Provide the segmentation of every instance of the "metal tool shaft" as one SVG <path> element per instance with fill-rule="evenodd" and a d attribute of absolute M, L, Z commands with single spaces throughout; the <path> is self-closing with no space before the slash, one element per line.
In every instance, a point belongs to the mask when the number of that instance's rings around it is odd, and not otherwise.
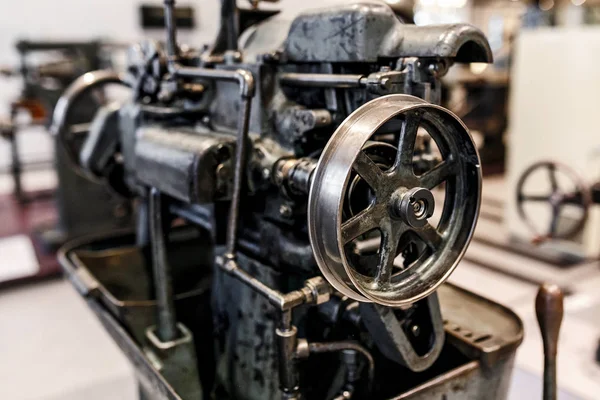
<path fill-rule="evenodd" d="M 559 331 L 563 316 L 563 302 L 564 296 L 562 291 L 557 285 L 551 284 L 543 284 L 540 288 L 537 295 L 535 305 L 536 313 L 543 341 L 544 355 L 544 367 L 543 400 L 557 400 L 557 378 L 556 367 L 558 343 Z"/>
<path fill-rule="evenodd" d="M 149 212 L 150 234 L 152 250 L 152 260 L 157 307 L 157 317 L 158 321 L 157 326 L 157 334 L 160 340 L 164 342 L 175 340 L 177 336 L 177 331 L 174 300 L 172 284 L 171 269 L 167 257 L 162 199 L 162 195 L 158 189 L 153 188 L 150 190 L 149 205 Z"/>

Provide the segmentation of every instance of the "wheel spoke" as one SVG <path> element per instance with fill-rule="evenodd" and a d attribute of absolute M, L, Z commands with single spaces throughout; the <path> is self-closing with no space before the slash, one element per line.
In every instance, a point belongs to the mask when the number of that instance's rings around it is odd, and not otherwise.
<path fill-rule="evenodd" d="M 420 185 L 425 188 L 432 189 L 448 179 L 455 171 L 456 162 L 452 160 L 446 160 L 444 161 L 425 173 L 420 177 Z"/>
<path fill-rule="evenodd" d="M 561 205 L 559 204 L 553 204 L 552 207 L 552 217 L 550 223 L 548 236 L 551 238 L 555 237 L 558 225 L 558 221 L 560 214 Z"/>
<path fill-rule="evenodd" d="M 362 151 L 360 151 L 357 156 L 355 161 L 353 165 L 353 169 L 357 172 L 360 177 L 365 180 L 370 187 L 375 191 L 378 189 L 383 178 L 383 174 L 380 168 Z"/>
<path fill-rule="evenodd" d="M 584 199 L 585 198 L 582 192 L 578 191 L 577 192 L 565 195 L 562 200 L 562 204 L 564 204 L 576 206 L 581 208 L 585 208 L 586 207 L 586 203 Z"/>
<path fill-rule="evenodd" d="M 381 286 L 389 283 L 393 274 L 394 262 L 397 254 L 399 241 L 402 234 L 406 229 L 404 224 L 395 224 L 398 226 L 388 226 L 387 228 L 382 230 L 382 238 L 379 250 L 379 260 L 377 273 L 375 277 L 375 284 Z M 399 229 L 400 226 L 403 227 Z"/>
<path fill-rule="evenodd" d="M 399 137 L 397 161 L 396 159 L 395 166 L 400 168 L 405 167 L 410 167 L 411 172 L 412 170 L 413 158 L 415 145 L 418 131 L 421 121 L 421 113 L 417 111 L 413 111 L 405 114 L 405 118 L 401 130 Z"/>
<path fill-rule="evenodd" d="M 551 187 L 551 189 L 553 193 L 558 191 L 558 183 L 556 177 L 556 169 L 554 164 L 550 163 L 549 165 L 548 163 L 548 176 L 550 181 Z"/>
<path fill-rule="evenodd" d="M 546 195 L 520 195 L 519 200 L 523 202 L 546 202 L 550 200 L 550 196 Z"/>
<path fill-rule="evenodd" d="M 344 223 L 342 224 L 341 229 L 343 244 L 347 243 L 361 235 L 374 229 L 379 227 L 380 217 L 377 205 L 366 209 L 354 216 Z"/>
<path fill-rule="evenodd" d="M 434 251 L 440 248 L 442 241 L 442 236 L 431 224 L 427 224 L 424 228 L 416 229 L 413 231 L 426 243 L 428 247 Z"/>

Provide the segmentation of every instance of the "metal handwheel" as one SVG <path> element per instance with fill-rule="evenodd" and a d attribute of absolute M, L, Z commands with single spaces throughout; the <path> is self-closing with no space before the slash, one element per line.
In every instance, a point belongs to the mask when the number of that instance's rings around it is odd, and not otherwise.
<path fill-rule="evenodd" d="M 79 155 L 82 141 L 87 135 L 92 122 L 73 124 L 71 120 L 77 113 L 79 107 L 90 107 L 90 101 L 95 110 L 107 103 L 103 89 L 109 85 L 129 86 L 122 75 L 108 70 L 99 70 L 86 73 L 72 83 L 58 101 L 54 111 L 51 131 L 56 138 L 60 146 L 64 149 L 71 167 L 80 175 L 92 181 L 97 182 L 102 180 L 81 167 Z"/>
<path fill-rule="evenodd" d="M 579 233 L 585 225 L 592 200 L 591 191 L 575 171 L 566 165 L 555 161 L 541 161 L 533 164 L 522 173 L 517 185 L 517 207 L 519 215 L 534 235 L 533 242 L 540 243 L 549 239 L 569 239 Z M 550 220 L 547 225 L 547 230 L 541 232 L 526 212 L 524 207 L 525 203 L 547 203 L 551 208 L 552 212 Z M 539 171 L 545 171 L 550 184 L 550 192 L 542 194 L 530 194 L 526 188 L 533 174 Z M 573 205 L 581 210 L 573 219 L 569 227 L 559 233 L 558 224 L 565 205 Z M 560 189 L 557 177 L 559 170 L 561 175 L 567 178 L 575 190 L 567 191 Z"/>
<path fill-rule="evenodd" d="M 457 117 L 447 110 L 409 95 L 391 95 L 375 99 L 356 110 L 336 130 L 323 152 L 314 173 L 309 199 L 309 234 L 316 260 L 324 276 L 336 289 L 355 300 L 391 306 L 409 305 L 429 295 L 448 278 L 462 257 L 471 238 L 478 216 L 481 193 L 481 174 L 479 158 L 474 144 L 467 129 Z M 436 166 L 420 175 L 415 174 L 413 155 L 417 133 L 426 130 L 439 148 L 442 159 Z M 445 187 L 444 206 L 437 227 L 428 221 L 435 209 L 435 201 L 431 191 L 438 186 Z M 361 256 L 353 253 L 350 243 L 374 243 L 374 254 Z M 387 143 L 374 141 L 388 137 Z M 401 254 L 405 261 L 397 262 Z M 362 189 L 362 196 L 354 191 Z"/>

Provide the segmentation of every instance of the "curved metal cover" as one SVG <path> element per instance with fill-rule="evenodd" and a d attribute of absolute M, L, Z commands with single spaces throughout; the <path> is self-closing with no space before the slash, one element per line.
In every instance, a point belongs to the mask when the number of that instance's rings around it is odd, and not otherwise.
<path fill-rule="evenodd" d="M 404 24 L 399 20 L 390 7 L 382 3 L 360 3 L 313 10 L 301 14 L 292 22 L 284 48 L 284 52 L 290 62 L 375 62 L 381 58 L 418 57 L 435 57 L 452 58 L 461 63 L 479 62 L 492 63 L 493 57 L 488 41 L 480 30 L 468 24 L 462 24 L 419 26 Z"/>

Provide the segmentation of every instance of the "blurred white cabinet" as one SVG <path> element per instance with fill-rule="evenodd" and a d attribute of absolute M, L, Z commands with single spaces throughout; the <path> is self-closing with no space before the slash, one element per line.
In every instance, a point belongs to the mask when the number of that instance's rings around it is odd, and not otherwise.
<path fill-rule="evenodd" d="M 508 232 L 514 237 L 528 240 L 532 235 L 518 215 L 516 203 L 516 187 L 519 177 L 528 166 L 540 160 L 557 160 L 573 168 L 589 185 L 600 178 L 600 28 L 544 28 L 523 32 L 516 41 L 511 84 L 509 142 L 509 155 L 507 161 L 508 196 L 505 222 Z M 589 257 L 600 256 L 600 208 L 592 207 L 590 216 L 582 235 L 571 243 L 552 242 L 552 246 L 563 246 Z M 531 217 L 537 220 L 548 218 L 549 207 L 538 207 L 529 211 Z M 549 190 L 549 180 L 540 179 L 532 189 L 542 192 Z"/>

